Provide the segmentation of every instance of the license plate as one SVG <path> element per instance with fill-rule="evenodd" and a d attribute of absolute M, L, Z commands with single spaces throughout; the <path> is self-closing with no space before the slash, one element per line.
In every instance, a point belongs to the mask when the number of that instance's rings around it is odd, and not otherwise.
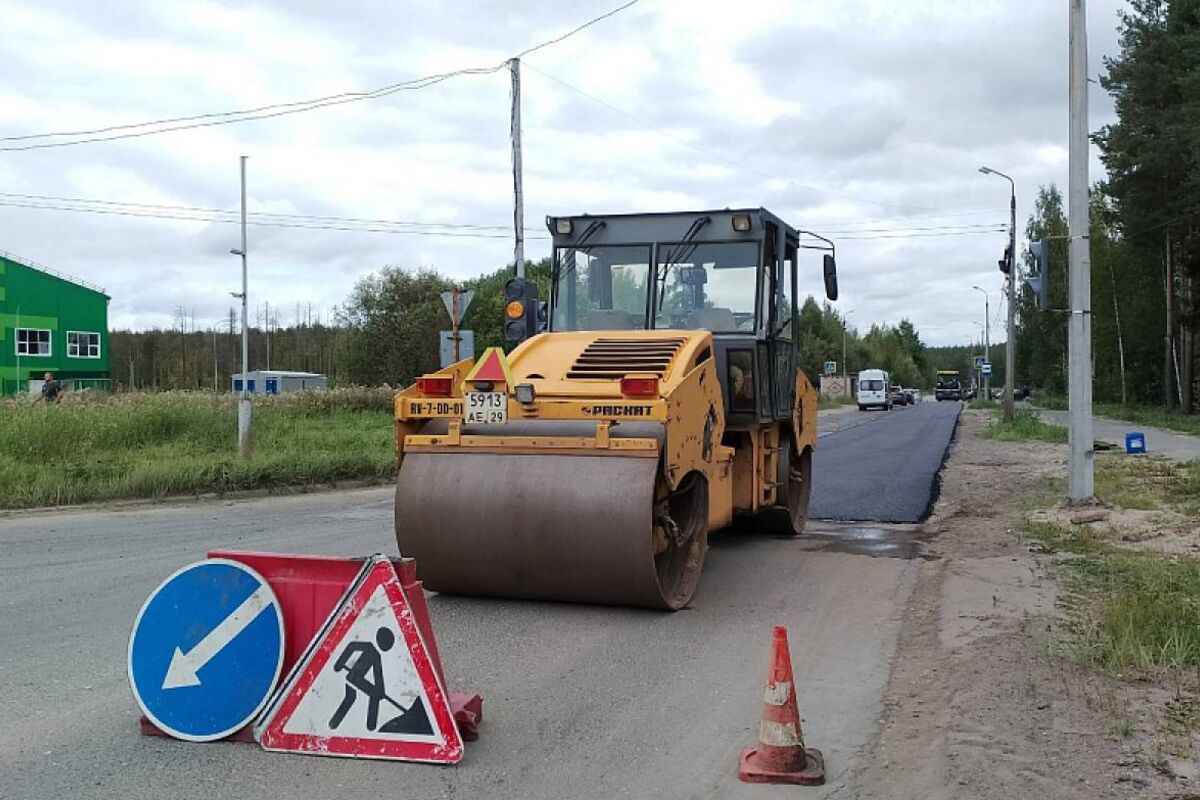
<path fill-rule="evenodd" d="M 507 394 L 502 392 L 467 392 L 464 397 L 465 403 L 465 422 L 469 424 L 507 424 Z"/>

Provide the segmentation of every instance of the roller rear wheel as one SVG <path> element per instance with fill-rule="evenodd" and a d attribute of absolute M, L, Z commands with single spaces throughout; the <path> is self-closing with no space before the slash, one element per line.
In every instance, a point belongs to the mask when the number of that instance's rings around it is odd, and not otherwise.
<path fill-rule="evenodd" d="M 812 450 L 808 447 L 796 455 L 790 432 L 786 432 L 781 445 L 777 482 L 777 505 L 763 512 L 760 516 L 762 527 L 769 533 L 777 535 L 798 535 L 804 532 L 810 504 L 812 481 Z"/>

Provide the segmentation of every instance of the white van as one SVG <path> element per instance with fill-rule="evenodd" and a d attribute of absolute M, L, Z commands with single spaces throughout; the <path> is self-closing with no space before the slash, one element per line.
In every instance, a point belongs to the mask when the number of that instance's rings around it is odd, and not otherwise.
<path fill-rule="evenodd" d="M 859 372 L 856 396 L 857 405 L 860 411 L 864 411 L 871 407 L 878 407 L 887 410 L 891 410 L 892 406 L 890 395 L 891 388 L 889 375 L 885 371 L 877 369 L 870 369 Z"/>

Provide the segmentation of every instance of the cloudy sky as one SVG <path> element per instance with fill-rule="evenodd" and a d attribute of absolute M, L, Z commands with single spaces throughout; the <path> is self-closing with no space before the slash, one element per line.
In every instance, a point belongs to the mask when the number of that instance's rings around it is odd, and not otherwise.
<path fill-rule="evenodd" d="M 750 4 L 694 0 L 642 0 L 619 14 L 523 59 L 523 127 L 528 257 L 548 255 L 544 215 L 760 206 L 838 241 L 843 309 L 857 328 L 909 317 L 932 344 L 962 344 L 979 337 L 983 298 L 973 284 L 991 291 L 994 340 L 1002 339 L 999 258 L 1006 241 L 1008 183 L 976 172 L 985 163 L 1017 180 L 1019 233 L 1039 185 L 1067 182 L 1067 0 L 765 0 Z M 237 226 L 176 207 L 235 210 L 238 203 L 238 156 L 249 155 L 249 207 L 253 213 L 449 224 L 441 228 L 270 218 L 297 227 L 251 226 L 251 304 L 278 307 L 280 324 L 293 323 L 298 302 L 325 318 L 360 277 L 385 266 L 431 267 L 459 279 L 494 270 L 512 258 L 508 72 L 503 70 L 287 116 L 60 148 L 10 149 L 65 140 L 52 138 L 0 140 L 0 248 L 106 287 L 112 298 L 111 327 L 169 327 L 181 307 L 204 329 L 225 316 L 240 281 Z M 44 0 L 0 3 L 0 137 L 98 129 L 366 91 L 450 70 L 491 66 L 620 5 L 621 0 L 545 0 L 248 2 Z M 1116 49 L 1117 0 L 1089 2 L 1091 73 Z M 1092 129 L 1111 120 L 1112 103 L 1094 86 L 1090 101 Z M 820 263 L 814 254 L 801 280 L 817 294 Z M 46 206 L 117 212 L 80 214 Z M 97 205 L 38 198 L 78 198 Z"/>

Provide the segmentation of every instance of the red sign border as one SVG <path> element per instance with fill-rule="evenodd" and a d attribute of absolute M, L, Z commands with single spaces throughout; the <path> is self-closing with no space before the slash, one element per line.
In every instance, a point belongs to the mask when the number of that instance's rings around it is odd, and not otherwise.
<path fill-rule="evenodd" d="M 264 726 L 259 741 L 263 749 L 311 754 L 416 761 L 446 764 L 456 764 L 463 758 L 463 743 L 452 713 L 446 689 L 442 685 L 415 622 L 394 567 L 388 559 L 378 559 L 348 598 L 335 610 L 333 619 L 284 698 Z M 320 736 L 313 734 L 286 733 L 284 729 L 298 705 L 329 661 L 367 602 L 380 586 L 384 587 L 417 674 L 428 698 L 434 726 L 445 740 L 443 744 L 365 737 Z"/>

